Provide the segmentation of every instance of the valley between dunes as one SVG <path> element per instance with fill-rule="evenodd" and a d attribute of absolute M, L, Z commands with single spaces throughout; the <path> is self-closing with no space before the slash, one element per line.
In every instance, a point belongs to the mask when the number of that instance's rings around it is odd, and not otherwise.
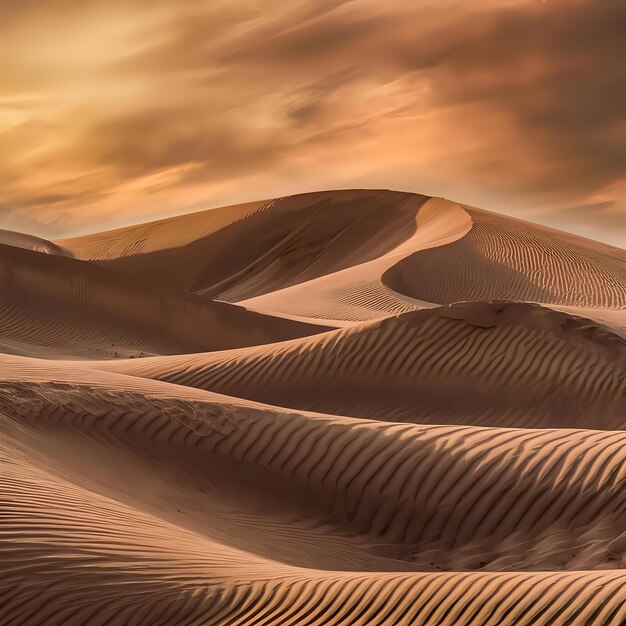
<path fill-rule="evenodd" d="M 626 623 L 626 253 L 621 249 L 443 199 L 393 191 L 353 190 L 312 193 L 215 209 L 55 242 L 0 230 L 0 624 L 227 625 L 621 625 Z"/>

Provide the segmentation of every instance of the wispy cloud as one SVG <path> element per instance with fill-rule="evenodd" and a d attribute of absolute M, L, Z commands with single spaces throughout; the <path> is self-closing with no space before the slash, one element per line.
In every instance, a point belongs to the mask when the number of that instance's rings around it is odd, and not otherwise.
<path fill-rule="evenodd" d="M 218 204 L 320 188 L 379 185 L 448 196 L 497 210 L 522 212 L 574 231 L 593 221 L 595 235 L 622 245 L 626 218 L 625 170 L 626 94 L 624 73 L 626 5 L 618 0 L 478 0 L 474 2 L 419 0 L 415 2 L 260 0 L 238 3 L 222 0 L 170 2 L 50 0 L 46 3 L 11 0 L 3 2 L 0 43 L 0 226 L 28 227 L 48 236 Z"/>

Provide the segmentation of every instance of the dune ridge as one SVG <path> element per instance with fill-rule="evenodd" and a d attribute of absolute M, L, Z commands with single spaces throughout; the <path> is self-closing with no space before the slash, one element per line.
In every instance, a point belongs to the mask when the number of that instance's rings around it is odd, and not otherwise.
<path fill-rule="evenodd" d="M 401 244 L 414 234 L 416 212 L 428 198 L 415 194 L 369 190 L 351 190 L 304 194 L 260 202 L 213 209 L 94 235 L 55 241 L 79 258 L 140 277 L 146 281 L 172 285 L 220 299 L 241 300 L 286 287 L 368 261 Z"/>
<path fill-rule="evenodd" d="M 428 249 L 401 261 L 388 271 L 383 279 L 387 285 L 399 292 L 413 297 L 443 304 L 464 300 L 506 299 L 604 309 L 626 309 L 626 261 L 622 250 L 552 229 L 472 208 L 466 207 L 474 225 L 466 236 L 454 242 L 443 251 L 436 248 Z"/>
<path fill-rule="evenodd" d="M 307 318 L 320 318 L 332 321 L 360 321 L 380 318 L 430 306 L 432 302 L 403 296 L 385 287 L 382 279 L 385 272 L 405 258 L 421 250 L 444 246 L 461 238 L 470 230 L 472 222 L 467 212 L 459 205 L 440 198 L 431 198 L 424 202 L 416 204 L 414 217 L 415 229 L 413 234 L 395 247 L 374 259 L 260 296 L 241 300 L 237 291 L 231 291 L 220 294 L 220 298 L 232 299 L 252 309 L 277 314 L 287 314 Z"/>
<path fill-rule="evenodd" d="M 210 624 L 235 626 L 287 624 L 558 625 L 620 626 L 626 619 L 626 257 L 622 250 L 438 198 L 378 189 L 311 193 L 226 207 L 54 242 L 11 232 L 0 237 L 0 624 Z"/>
<path fill-rule="evenodd" d="M 414 312 L 298 340 L 240 350 L 144 359 L 136 361 L 94 363 L 94 367 L 205 389 L 285 407 L 388 421 L 534 427 L 621 429 L 626 426 L 626 344 L 620 337 L 591 321 L 526 303 L 498 302 L 492 303 L 464 303 Z"/>
<path fill-rule="evenodd" d="M 69 251 L 48 240 L 24 233 L 0 229 L 0 244 L 11 246 L 48 254 L 52 254 L 64 256 L 72 256 Z"/>

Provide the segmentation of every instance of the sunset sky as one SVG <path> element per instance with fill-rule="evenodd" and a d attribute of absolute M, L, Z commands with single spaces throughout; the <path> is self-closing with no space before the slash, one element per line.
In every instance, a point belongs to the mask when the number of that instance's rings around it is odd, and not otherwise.
<path fill-rule="evenodd" d="M 0 228 L 25 231 L 49 238 L 97 230 L 237 202 L 330 188 L 383 187 L 436 195 L 544 223 L 626 247 L 626 46 L 626 2 L 619 0 L 185 0 L 0 0 Z"/>

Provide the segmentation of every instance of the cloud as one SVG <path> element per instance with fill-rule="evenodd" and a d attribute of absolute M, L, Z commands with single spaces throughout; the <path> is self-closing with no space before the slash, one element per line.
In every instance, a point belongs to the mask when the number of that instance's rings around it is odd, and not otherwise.
<path fill-rule="evenodd" d="M 463 107 L 474 105 L 467 113 L 490 116 L 494 109 L 510 117 L 509 152 L 513 152 L 519 138 L 535 147 L 535 157 L 548 161 L 546 169 L 531 182 L 531 191 L 573 191 L 580 193 L 603 186 L 623 175 L 625 163 L 624 141 L 626 101 L 623 34 L 626 23 L 626 4 L 611 0 L 607 2 L 569 2 L 501 4 L 484 3 L 477 8 L 450 12 L 439 7 L 413 5 L 415 9 L 375 15 L 353 4 L 350 8 L 283 29 L 263 39 L 250 32 L 226 58 L 241 67 L 243 72 L 267 67 L 292 75 L 305 69 L 313 74 L 329 67 L 333 72 L 354 70 L 355 80 L 365 75 L 383 84 L 396 80 L 406 81 L 406 102 L 411 103 L 412 82 L 418 75 L 429 85 L 426 96 L 413 102 L 414 108 L 436 109 L 454 106 L 461 108 L 459 124 L 472 124 L 475 120 L 463 114 Z M 306 105 L 305 111 L 320 110 L 329 92 L 322 91 Z M 491 165 L 492 155 L 484 154 L 486 168 Z M 516 171 L 510 171 L 510 179 L 516 179 Z"/>
<path fill-rule="evenodd" d="M 569 209 L 573 229 L 588 220 L 606 224 L 607 232 L 626 216 L 624 189 L 626 85 L 623 66 L 626 5 L 618 0 L 477 0 L 473 2 L 420 0 L 415 2 L 260 0 L 234 4 L 225 0 L 155 1 L 148 12 L 139 0 L 84 3 L 56 0 L 49 3 L 9 2 L 0 34 L 0 176 L 4 183 L 0 203 L 39 221 L 44 235 L 47 223 L 68 224 L 69 229 L 119 220 L 120 215 L 182 212 L 189 207 L 313 189 L 358 185 L 396 187 L 450 197 L 510 213 L 526 208 L 547 219 L 557 211 L 565 228 Z M 610 212 L 600 208 L 601 202 L 613 202 Z"/>

